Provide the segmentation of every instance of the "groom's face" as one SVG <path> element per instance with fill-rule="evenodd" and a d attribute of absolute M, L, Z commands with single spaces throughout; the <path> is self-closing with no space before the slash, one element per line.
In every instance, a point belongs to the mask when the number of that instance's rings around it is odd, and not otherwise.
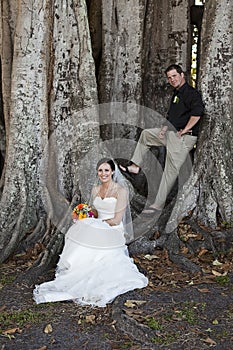
<path fill-rule="evenodd" d="M 167 78 L 170 85 L 174 88 L 179 89 L 185 82 L 185 80 L 184 73 L 179 73 L 175 70 L 177 69 L 173 69 L 167 72 Z"/>

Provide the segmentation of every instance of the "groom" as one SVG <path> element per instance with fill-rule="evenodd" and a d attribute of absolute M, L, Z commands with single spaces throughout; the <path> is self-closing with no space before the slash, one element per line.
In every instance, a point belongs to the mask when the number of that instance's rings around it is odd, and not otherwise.
<path fill-rule="evenodd" d="M 200 93 L 186 82 L 183 70 L 179 65 L 173 64 L 168 67 L 165 72 L 169 83 L 174 89 L 170 105 L 166 122 L 161 127 L 161 129 L 155 128 L 143 130 L 141 134 L 132 158 L 131 159 L 132 164 L 126 167 L 119 166 L 122 172 L 129 173 L 138 174 L 145 154 L 152 146 L 165 146 L 167 151 L 166 154 L 165 167 L 159 187 L 157 195 L 153 204 L 142 212 L 146 214 L 152 214 L 162 210 L 165 204 L 167 196 L 172 188 L 179 173 L 179 171 L 187 156 L 197 141 L 198 132 L 200 119 L 203 115 L 204 107 Z"/>

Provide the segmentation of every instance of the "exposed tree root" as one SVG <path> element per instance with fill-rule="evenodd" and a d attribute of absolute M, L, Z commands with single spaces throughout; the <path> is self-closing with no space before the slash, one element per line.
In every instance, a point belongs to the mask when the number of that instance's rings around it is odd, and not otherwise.
<path fill-rule="evenodd" d="M 112 316 L 113 320 L 117 321 L 117 322 L 116 326 L 124 333 L 129 335 L 132 339 L 134 339 L 139 342 L 143 345 L 143 349 L 151 349 L 151 339 L 154 335 L 154 332 L 148 327 L 147 326 L 137 322 L 136 320 L 132 318 L 127 315 L 122 311 L 122 307 L 121 298 L 117 298 L 113 303 L 112 308 Z"/>
<path fill-rule="evenodd" d="M 189 255 L 197 256 L 201 250 L 205 249 L 211 253 L 214 259 L 218 258 L 220 254 L 227 251 L 232 246 L 233 240 L 233 229 L 223 230 L 212 230 L 202 226 L 192 219 L 188 219 L 180 224 L 177 229 L 170 233 L 167 233 L 165 229 L 169 213 L 161 216 L 155 226 L 150 226 L 148 223 L 148 228 L 146 233 L 130 244 L 129 248 L 130 254 L 134 255 L 139 254 L 153 254 L 156 249 L 166 249 L 168 253 L 170 260 L 174 263 L 180 266 L 181 269 L 189 271 L 191 274 L 201 272 L 201 267 L 190 260 L 188 256 L 182 253 L 182 249 L 187 248 Z"/>
<path fill-rule="evenodd" d="M 61 252 L 63 245 L 63 238 L 64 238 L 63 234 L 59 232 L 58 232 L 55 227 L 50 234 L 50 239 L 48 244 L 45 249 L 41 252 L 32 267 L 31 267 L 23 274 L 16 280 L 16 283 L 21 283 L 25 281 L 26 281 L 31 284 L 35 283 L 39 276 L 46 272 L 50 267 L 54 267 L 58 259 L 59 253 Z"/>

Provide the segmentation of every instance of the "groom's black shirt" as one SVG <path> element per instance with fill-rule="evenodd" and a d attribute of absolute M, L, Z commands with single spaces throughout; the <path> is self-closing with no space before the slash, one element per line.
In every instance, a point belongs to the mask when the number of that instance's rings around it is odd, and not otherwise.
<path fill-rule="evenodd" d="M 186 125 L 191 116 L 203 116 L 204 107 L 200 93 L 196 89 L 192 87 L 187 83 L 183 84 L 178 90 L 176 88 L 174 91 L 170 105 L 167 119 L 175 128 L 178 131 L 185 128 Z M 192 135 L 197 137 L 199 126 L 199 121 L 192 129 Z"/>

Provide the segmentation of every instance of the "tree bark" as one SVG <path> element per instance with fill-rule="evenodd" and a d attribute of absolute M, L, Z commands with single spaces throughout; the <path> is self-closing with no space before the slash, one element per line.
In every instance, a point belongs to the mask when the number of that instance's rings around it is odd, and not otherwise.
<path fill-rule="evenodd" d="M 77 169 L 82 158 L 91 146 L 95 144 L 99 137 L 99 132 L 94 124 L 98 124 L 98 115 L 95 110 L 88 114 L 87 108 L 97 103 L 97 92 L 94 67 L 90 42 L 86 5 L 82 0 L 68 3 L 56 1 L 52 5 L 50 1 L 40 1 L 29 3 L 25 1 L 14 2 L 14 21 L 10 22 L 10 18 L 13 2 L 5 0 L 1 8 L 4 21 L 2 28 L 2 41 L 12 38 L 9 47 L 3 55 L 3 44 L 1 55 L 3 59 L 3 101 L 9 100 L 10 104 L 4 104 L 5 108 L 4 112 L 9 128 L 7 139 L 7 156 L 1 203 L 0 221 L 1 225 L 0 246 L 1 251 L 0 261 L 4 261 L 17 248 L 27 235 L 27 240 L 32 243 L 38 240 L 38 236 L 43 243 L 49 241 L 50 229 L 53 225 L 57 225 L 68 209 L 74 195 L 79 193 Z M 60 247 L 61 237 L 57 231 L 54 241 L 59 241 L 52 253 L 56 255 Z M 74 152 L 75 147 L 79 147 L 77 152 Z M 4 27 L 8 29 L 5 36 Z M 51 241 L 55 234 L 51 234 Z"/>
<path fill-rule="evenodd" d="M 146 106 L 160 113 L 165 117 L 167 112 L 172 89 L 167 83 L 165 74 L 164 72 L 168 65 L 173 64 L 180 64 L 185 72 L 190 73 L 191 51 L 191 37 L 190 10 L 189 1 L 178 1 L 162 0 L 158 1 L 148 0 L 146 4 L 144 23 L 143 60 L 142 58 L 143 68 L 143 88 L 142 103 Z"/>

